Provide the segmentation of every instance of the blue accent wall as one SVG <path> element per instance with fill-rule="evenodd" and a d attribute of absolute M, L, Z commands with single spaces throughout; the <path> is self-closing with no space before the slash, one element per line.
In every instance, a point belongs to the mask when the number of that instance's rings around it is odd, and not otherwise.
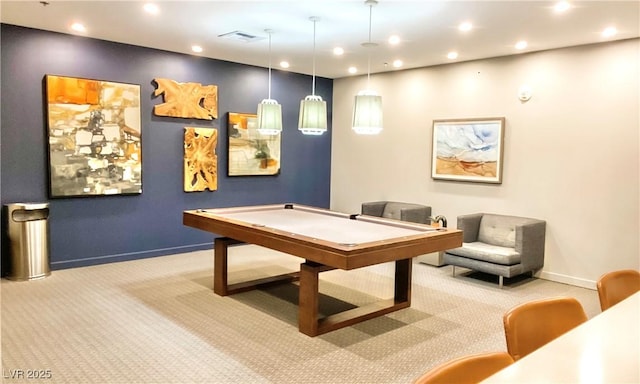
<path fill-rule="evenodd" d="M 135 259 L 210 248 L 214 235 L 182 225 L 182 211 L 192 209 L 291 202 L 328 208 L 330 191 L 331 129 L 322 136 L 304 136 L 297 129 L 299 102 L 311 92 L 311 76 L 273 70 L 272 75 L 272 97 L 282 105 L 283 125 L 280 174 L 276 176 L 227 177 L 227 112 L 255 113 L 259 102 L 268 96 L 268 70 L 264 68 L 69 35 L 43 31 L 3 24 L 1 28 L 1 75 L 0 188 L 2 204 L 21 202 L 50 202 L 50 256 L 52 269 L 57 269 Z M 142 156 L 143 194 L 137 195 L 49 199 L 44 78 L 47 74 L 139 84 L 142 98 Z M 153 106 L 163 102 L 162 97 L 154 97 L 153 78 L 167 78 L 180 82 L 194 82 L 218 85 L 218 119 L 204 120 L 157 117 L 152 114 Z M 185 125 L 218 129 L 218 191 L 183 193 L 183 146 Z M 330 125 L 333 85 L 332 79 L 316 78 L 316 92 L 327 102 Z M 7 257 L 6 222 L 3 217 L 3 259 Z"/>

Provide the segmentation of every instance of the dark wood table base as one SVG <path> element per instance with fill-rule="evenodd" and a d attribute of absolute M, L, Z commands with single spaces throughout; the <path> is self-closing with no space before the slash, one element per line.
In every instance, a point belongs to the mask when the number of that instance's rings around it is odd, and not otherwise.
<path fill-rule="evenodd" d="M 319 318 L 319 273 L 336 269 L 332 267 L 309 261 L 302 263 L 300 267 L 300 272 L 296 272 L 228 285 L 228 246 L 243 243 L 227 237 L 215 238 L 214 247 L 214 292 L 220 296 L 224 296 L 278 284 L 287 283 L 299 280 L 299 308 L 298 319 L 299 331 L 309 336 L 316 336 L 396 311 L 410 306 L 411 288 L 412 259 L 404 259 L 395 261 L 395 291 L 393 299 L 384 300 L 321 318 Z"/>

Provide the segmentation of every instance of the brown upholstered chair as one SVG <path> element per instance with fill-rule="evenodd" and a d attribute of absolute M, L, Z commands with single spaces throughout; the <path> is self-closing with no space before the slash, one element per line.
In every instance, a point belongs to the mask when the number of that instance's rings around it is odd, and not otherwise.
<path fill-rule="evenodd" d="M 436 384 L 440 383 L 447 384 L 467 384 L 478 383 L 511 364 L 515 361 L 511 357 L 507 352 L 492 352 L 465 356 L 439 365 L 425 373 L 413 382 L 416 384 Z"/>
<path fill-rule="evenodd" d="M 507 349 L 512 358 L 516 361 L 556 338 L 586 321 L 587 316 L 581 304 L 575 298 L 565 297 L 558 297 L 531 301 L 516 306 L 505 313 L 503 320 Z"/>
<path fill-rule="evenodd" d="M 615 271 L 609 272 L 600 277 L 597 282 L 597 289 L 602 312 L 640 290 L 640 272 L 636 270 L 619 270 Z"/>

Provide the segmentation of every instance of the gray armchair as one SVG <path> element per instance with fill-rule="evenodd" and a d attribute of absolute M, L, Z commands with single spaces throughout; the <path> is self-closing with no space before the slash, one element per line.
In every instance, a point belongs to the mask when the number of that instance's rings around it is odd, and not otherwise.
<path fill-rule="evenodd" d="M 457 228 L 463 230 L 463 243 L 462 247 L 446 250 L 444 254 L 444 263 L 453 266 L 453 273 L 455 277 L 455 267 L 458 266 L 499 276 L 499 287 L 503 287 L 503 276 L 508 278 L 529 272 L 533 275 L 535 271 L 542 268 L 544 264 L 545 235 L 546 221 L 536 219 L 513 216 L 482 213 L 458 216 L 457 221 Z"/>
<path fill-rule="evenodd" d="M 390 201 L 377 201 L 375 202 L 367 202 L 362 204 L 361 213 L 366 215 L 396 219 L 404 221 L 426 224 L 430 224 L 434 221 L 442 222 L 443 226 L 446 226 L 446 220 L 442 215 L 435 218 L 431 218 L 431 207 L 419 204 Z M 428 264 L 434 266 L 443 266 L 443 252 L 436 252 L 419 256 L 415 259 L 424 264 Z"/>
<path fill-rule="evenodd" d="M 395 219 L 405 221 L 425 224 L 429 224 L 431 219 L 431 207 L 423 205 L 411 203 L 388 201 L 378 201 L 374 202 L 368 202 L 362 203 L 361 214 L 379 217 Z"/>

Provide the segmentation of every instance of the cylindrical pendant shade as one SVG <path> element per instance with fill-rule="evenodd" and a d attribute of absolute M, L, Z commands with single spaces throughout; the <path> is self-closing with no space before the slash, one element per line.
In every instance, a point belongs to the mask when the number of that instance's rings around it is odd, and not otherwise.
<path fill-rule="evenodd" d="M 353 117 L 353 130 L 358 134 L 367 134 L 372 135 L 380 133 L 383 128 L 382 99 L 381 96 L 369 91 L 364 91 L 355 96 L 355 101 Z"/>
<path fill-rule="evenodd" d="M 258 125 L 257 129 L 260 134 L 267 135 L 276 135 L 282 132 L 282 116 L 281 105 L 276 100 L 270 99 L 264 99 L 258 106 L 257 115 Z"/>
<path fill-rule="evenodd" d="M 303 134 L 310 135 L 322 135 L 327 129 L 327 112 L 326 103 L 320 96 L 310 95 L 301 100 L 299 118 L 299 129 Z"/>

